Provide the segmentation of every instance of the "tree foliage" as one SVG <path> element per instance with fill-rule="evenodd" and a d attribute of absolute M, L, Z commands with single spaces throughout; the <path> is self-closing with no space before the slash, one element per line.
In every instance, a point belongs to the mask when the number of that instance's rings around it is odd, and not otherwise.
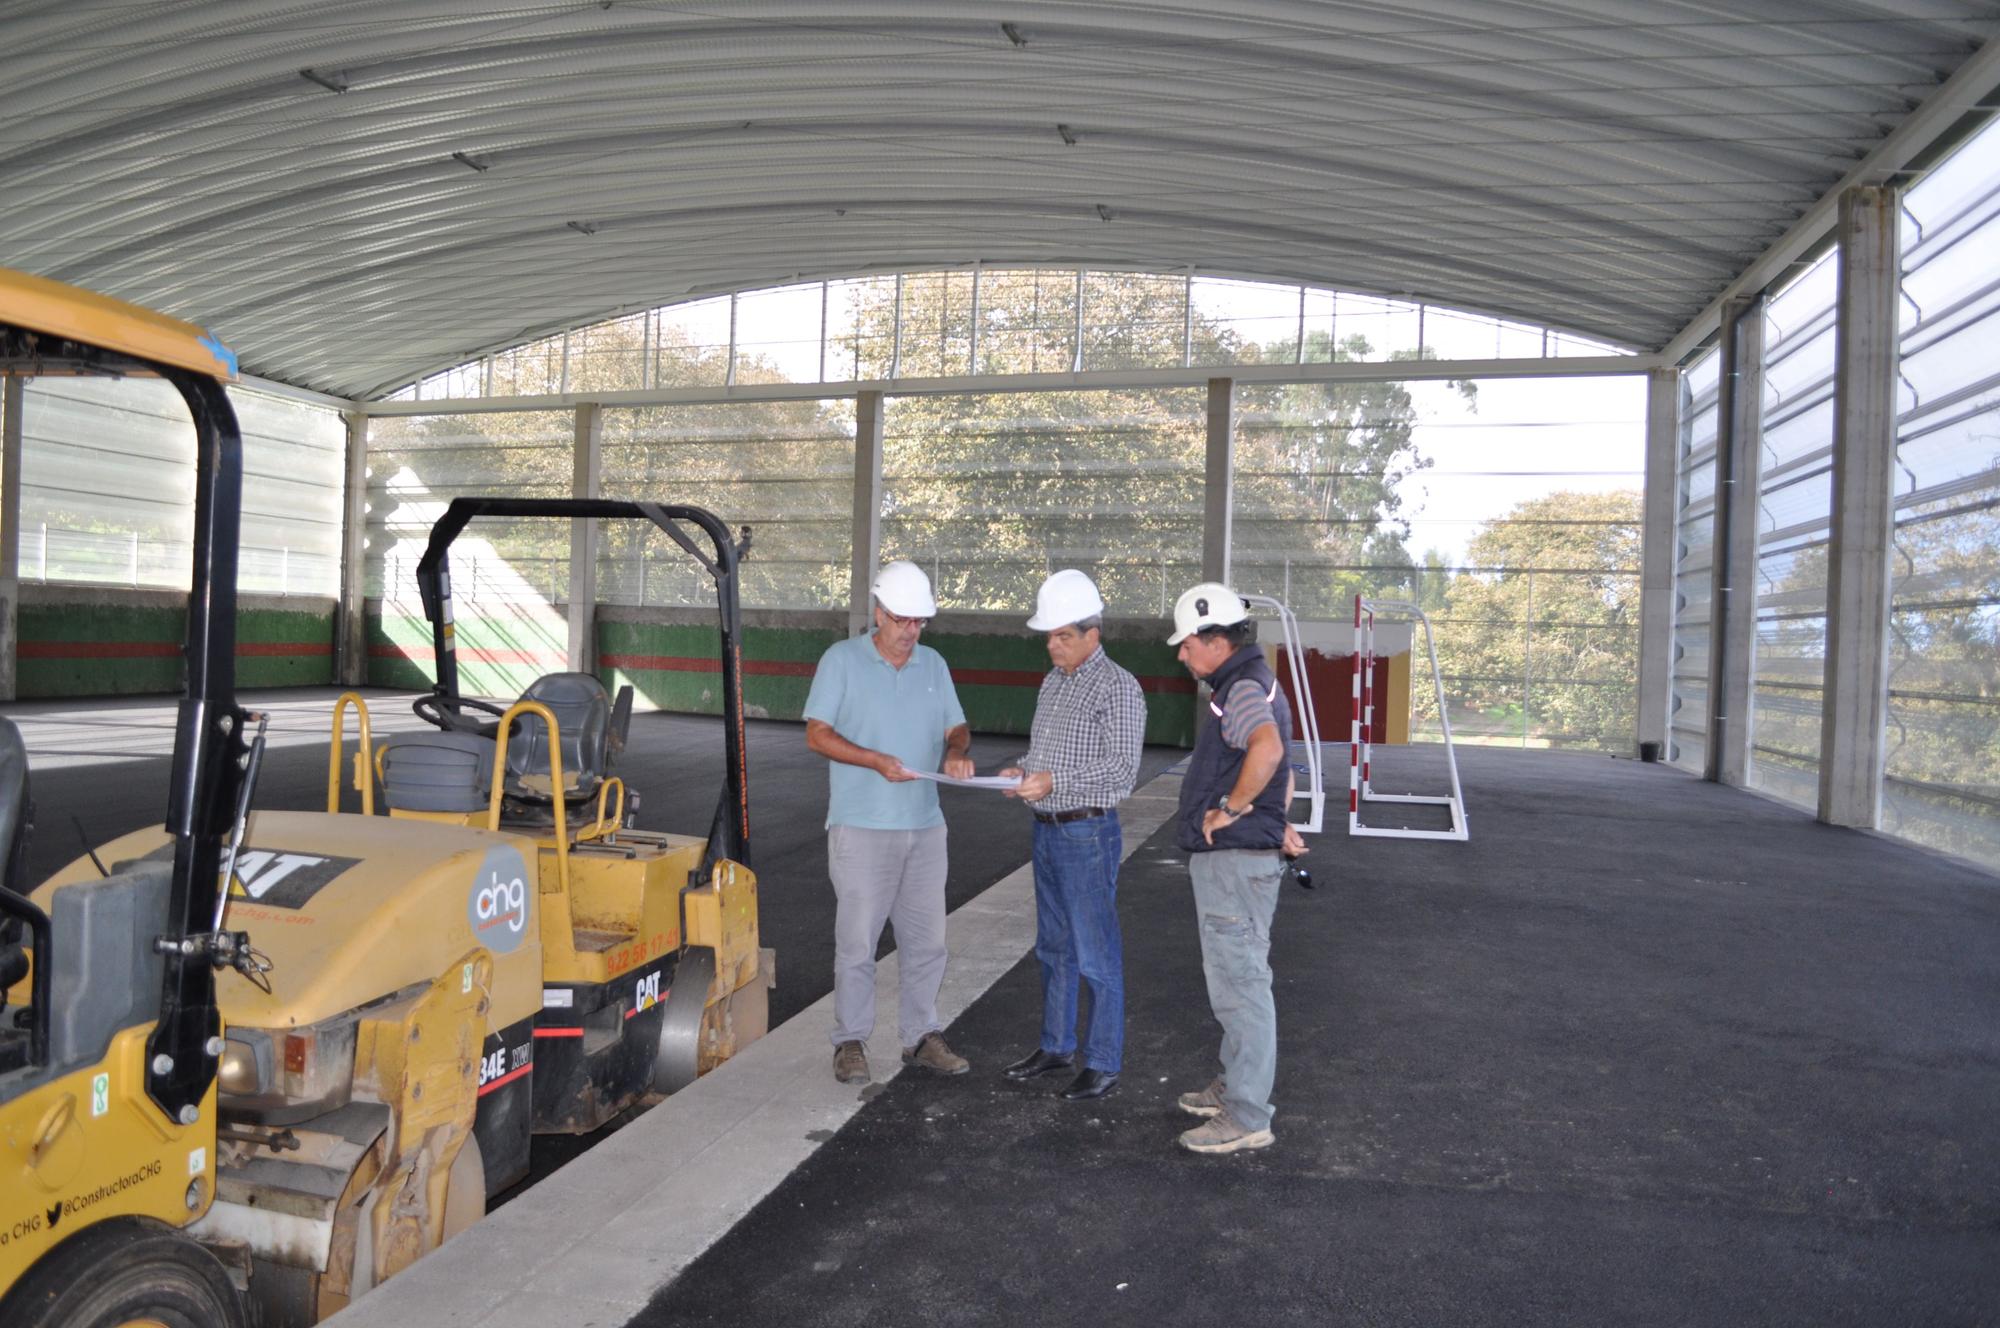
<path fill-rule="evenodd" d="M 1466 737 L 1509 736 L 1552 745 L 1624 750 L 1633 742 L 1637 697 L 1641 497 L 1635 490 L 1597 493 L 1557 492 L 1523 502 L 1483 526 L 1468 545 L 1468 570 L 1451 578 L 1437 623 L 1439 662 L 1451 700 L 1454 726 Z M 1424 711 L 1435 717 L 1435 701 L 1424 696 Z"/>

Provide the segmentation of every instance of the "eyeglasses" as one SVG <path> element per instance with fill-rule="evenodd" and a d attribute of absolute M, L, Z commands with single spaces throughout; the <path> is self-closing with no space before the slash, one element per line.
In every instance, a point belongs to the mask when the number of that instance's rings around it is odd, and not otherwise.
<path fill-rule="evenodd" d="M 932 619 L 925 617 L 904 617 L 883 609 L 884 615 L 891 624 L 900 627 L 912 626 L 920 630 L 928 626 Z"/>

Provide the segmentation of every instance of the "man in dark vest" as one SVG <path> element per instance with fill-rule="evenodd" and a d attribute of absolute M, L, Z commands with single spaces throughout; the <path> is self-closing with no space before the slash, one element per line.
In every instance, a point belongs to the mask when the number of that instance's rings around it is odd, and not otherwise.
<path fill-rule="evenodd" d="M 1255 629 L 1242 598 L 1220 583 L 1202 583 L 1185 592 L 1175 605 L 1175 632 L 1168 640 L 1192 675 L 1209 684 L 1212 721 L 1202 728 L 1181 786 L 1176 843 L 1187 852 L 1199 920 L 1203 964 L 1212 1012 L 1222 1027 L 1221 1074 L 1204 1089 L 1179 1096 L 1179 1107 L 1207 1122 L 1179 1136 L 1182 1146 L 1200 1153 L 1228 1153 L 1272 1144 L 1270 1095 L 1276 1068 L 1276 1024 L 1268 959 L 1270 926 L 1279 893 L 1288 824 L 1289 748 L 1293 726 L 1288 703 L 1253 636 Z"/>

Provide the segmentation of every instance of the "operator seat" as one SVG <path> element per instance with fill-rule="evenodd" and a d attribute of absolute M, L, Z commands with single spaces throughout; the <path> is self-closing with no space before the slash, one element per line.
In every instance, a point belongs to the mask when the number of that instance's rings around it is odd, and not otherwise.
<path fill-rule="evenodd" d="M 591 673 L 566 672 L 543 675 L 522 693 L 520 700 L 540 702 L 554 714 L 560 735 L 565 800 L 594 796 L 623 744 L 623 722 L 630 722 L 629 686 L 621 690 L 616 712 L 602 683 Z M 548 731 L 538 716 L 527 714 L 515 719 L 507 755 L 508 793 L 541 802 L 551 799 Z"/>

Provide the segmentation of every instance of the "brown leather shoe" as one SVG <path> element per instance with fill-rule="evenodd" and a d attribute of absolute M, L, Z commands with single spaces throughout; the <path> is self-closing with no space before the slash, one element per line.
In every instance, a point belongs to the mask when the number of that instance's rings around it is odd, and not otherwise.
<path fill-rule="evenodd" d="M 849 1040 L 839 1044 L 834 1052 L 833 1069 L 836 1079 L 843 1083 L 864 1083 L 869 1081 L 870 1074 L 863 1043 L 857 1040 Z"/>
<path fill-rule="evenodd" d="M 922 1068 L 937 1074 L 949 1076 L 963 1074 L 969 1071 L 970 1066 L 967 1060 L 951 1051 L 940 1033 L 935 1031 L 924 1035 L 916 1047 L 903 1049 L 902 1060 L 904 1065 Z"/>

